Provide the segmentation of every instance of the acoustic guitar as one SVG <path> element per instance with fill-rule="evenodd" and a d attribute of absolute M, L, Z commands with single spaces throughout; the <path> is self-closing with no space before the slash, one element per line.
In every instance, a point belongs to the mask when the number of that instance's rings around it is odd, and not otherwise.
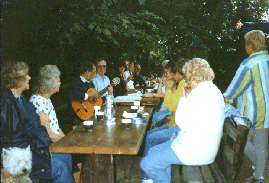
<path fill-rule="evenodd" d="M 72 106 L 75 112 L 80 119 L 85 120 L 89 119 L 93 114 L 94 110 L 94 106 L 101 106 L 103 102 L 101 97 L 107 90 L 108 92 L 108 86 L 101 90 L 102 91 L 98 92 L 98 96 L 96 98 L 92 98 L 87 100 L 71 101 Z M 120 83 L 120 78 L 117 77 L 113 79 L 111 84 L 113 87 Z M 92 88 L 87 91 L 88 94 L 92 92 L 92 91 L 97 89 Z"/>

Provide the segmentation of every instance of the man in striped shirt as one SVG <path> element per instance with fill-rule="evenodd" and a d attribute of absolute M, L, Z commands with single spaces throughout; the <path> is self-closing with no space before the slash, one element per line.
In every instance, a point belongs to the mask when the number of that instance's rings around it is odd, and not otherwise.
<path fill-rule="evenodd" d="M 248 117 L 252 122 L 252 128 L 249 133 L 248 140 L 245 149 L 245 153 L 251 160 L 255 168 L 254 176 L 247 179 L 247 182 L 264 182 L 265 171 L 268 167 L 268 139 L 269 117 L 269 57 L 265 42 L 265 35 L 262 31 L 254 30 L 247 33 L 244 38 L 245 40 L 245 47 L 246 51 L 250 56 L 243 61 L 237 71 L 232 81 L 224 95 L 225 102 L 233 102 L 235 99 L 237 103 L 237 110 L 243 115 Z"/>

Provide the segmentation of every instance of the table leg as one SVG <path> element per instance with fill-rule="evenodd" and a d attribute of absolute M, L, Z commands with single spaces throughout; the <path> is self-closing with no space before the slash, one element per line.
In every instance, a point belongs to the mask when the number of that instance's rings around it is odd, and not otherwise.
<path fill-rule="evenodd" d="M 82 173 L 82 182 L 85 183 L 91 183 L 89 182 L 96 183 L 111 183 L 115 182 L 115 176 L 113 159 L 113 155 L 95 154 L 86 155 L 84 164 L 83 162 Z"/>

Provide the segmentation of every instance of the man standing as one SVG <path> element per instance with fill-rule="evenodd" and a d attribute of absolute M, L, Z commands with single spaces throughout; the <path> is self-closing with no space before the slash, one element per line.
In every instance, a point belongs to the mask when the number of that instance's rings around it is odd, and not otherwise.
<path fill-rule="evenodd" d="M 247 182 L 265 182 L 264 180 L 265 172 L 268 167 L 268 139 L 269 117 L 269 68 L 269 57 L 265 42 L 265 35 L 262 31 L 254 30 L 249 32 L 244 36 L 245 42 L 245 47 L 246 51 L 250 56 L 241 63 L 230 85 L 224 94 L 225 103 L 232 102 L 236 99 L 237 101 L 237 109 L 241 115 L 247 116 L 252 122 L 252 128 L 249 132 L 248 139 L 245 149 L 245 153 L 251 160 L 255 168 L 254 176 L 247 179 Z"/>
<path fill-rule="evenodd" d="M 109 94 L 113 94 L 113 88 L 110 84 L 110 81 L 108 77 L 103 74 L 105 74 L 107 65 L 105 60 L 103 58 L 99 58 L 95 60 L 97 61 L 96 62 L 97 74 L 94 79 L 93 82 L 95 86 L 95 89 L 99 92 L 108 86 L 108 91 L 107 91 L 103 94 L 101 96 L 103 100 L 103 104 L 104 103 L 106 98 L 105 96 L 109 93 Z"/>
<path fill-rule="evenodd" d="M 80 76 L 75 79 L 70 85 L 69 92 L 69 99 L 72 101 L 77 101 L 90 100 L 97 97 L 98 96 L 98 92 L 95 90 L 93 90 L 89 93 L 86 92 L 91 88 L 95 88 L 95 87 L 92 81 L 95 76 L 96 76 L 96 69 L 95 65 L 90 62 L 86 62 L 81 66 L 80 71 Z M 82 121 L 83 120 L 78 120 L 77 117 L 74 123 L 77 125 L 79 125 Z"/>

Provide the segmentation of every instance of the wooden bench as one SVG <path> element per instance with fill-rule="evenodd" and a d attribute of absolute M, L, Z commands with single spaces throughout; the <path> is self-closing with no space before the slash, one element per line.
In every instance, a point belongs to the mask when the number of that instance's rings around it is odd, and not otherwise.
<path fill-rule="evenodd" d="M 176 165 L 172 165 L 171 170 L 171 183 L 186 182 L 212 182 L 223 183 L 227 182 L 231 183 L 232 182 L 236 182 L 236 180 L 240 170 L 240 168 L 243 162 L 244 152 L 244 148 L 247 140 L 248 130 L 246 126 L 241 125 L 234 127 L 229 119 L 226 119 L 224 124 L 223 133 L 219 150 L 216 158 L 214 163 L 208 165 L 198 166 Z"/>

